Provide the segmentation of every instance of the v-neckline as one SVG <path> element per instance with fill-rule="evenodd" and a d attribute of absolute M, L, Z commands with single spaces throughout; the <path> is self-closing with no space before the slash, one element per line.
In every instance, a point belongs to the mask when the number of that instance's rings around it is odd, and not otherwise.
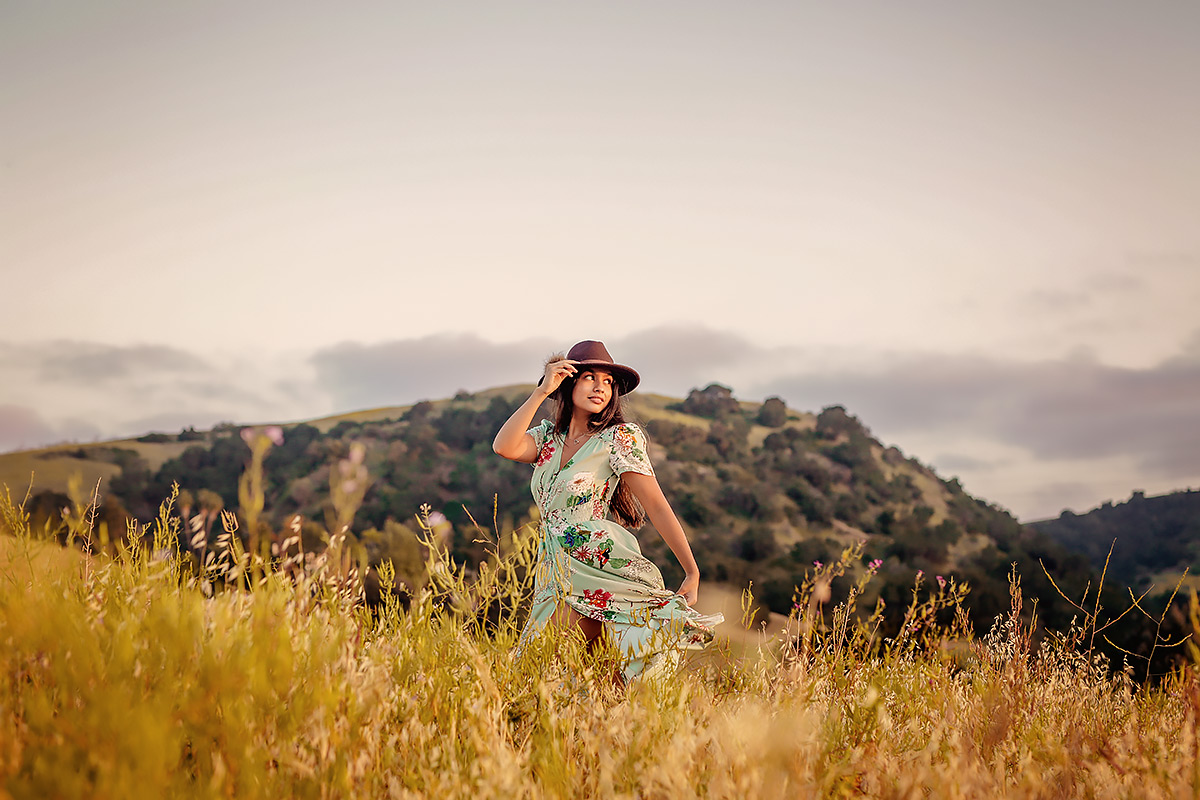
<path fill-rule="evenodd" d="M 563 443 L 558 453 L 559 461 L 559 465 L 556 474 L 559 474 L 572 464 L 579 454 L 600 432 L 598 431 L 590 436 L 582 443 L 579 446 L 568 460 L 564 463 L 563 459 L 565 454 L 567 438 L 566 434 L 561 434 Z"/>

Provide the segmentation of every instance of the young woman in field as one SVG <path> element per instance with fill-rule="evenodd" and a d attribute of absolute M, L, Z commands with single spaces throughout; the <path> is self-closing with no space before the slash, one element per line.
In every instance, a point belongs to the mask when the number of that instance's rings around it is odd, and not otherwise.
<path fill-rule="evenodd" d="M 493 451 L 506 458 L 535 465 L 530 488 L 542 515 L 533 607 L 517 649 L 541 630 L 577 628 L 592 647 L 606 634 L 625 658 L 624 680 L 673 667 L 682 648 L 700 648 L 712 640 L 712 627 L 724 620 L 721 615 L 705 616 L 692 609 L 699 590 L 699 571 L 684 532 L 662 492 L 648 458 L 646 438 L 639 427 L 623 418 L 620 398 L 638 385 L 640 378 L 635 369 L 615 363 L 601 342 L 581 341 L 565 357 L 552 357 L 537 388 L 500 429 L 494 440 Z M 627 528 L 638 529 L 647 517 L 678 559 L 686 576 L 677 593 L 666 589 L 659 569 L 642 555 L 636 538 Z M 530 427 L 538 408 L 549 397 L 557 401 L 552 419 Z"/>

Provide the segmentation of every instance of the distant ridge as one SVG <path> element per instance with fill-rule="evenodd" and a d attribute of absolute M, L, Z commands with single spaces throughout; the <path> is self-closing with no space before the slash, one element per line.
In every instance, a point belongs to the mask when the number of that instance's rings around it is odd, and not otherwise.
<path fill-rule="evenodd" d="M 1031 527 L 1048 535 L 1067 548 L 1085 554 L 1096 569 L 1102 568 L 1112 546 L 1109 570 L 1115 580 L 1136 587 L 1172 585 L 1184 569 L 1190 569 L 1189 585 L 1200 588 L 1200 490 L 1189 489 L 1155 496 L 1148 496 L 1136 490 L 1127 501 L 1116 503 L 1107 502 L 1083 515 L 1065 511 L 1057 518 L 1029 523 Z"/>

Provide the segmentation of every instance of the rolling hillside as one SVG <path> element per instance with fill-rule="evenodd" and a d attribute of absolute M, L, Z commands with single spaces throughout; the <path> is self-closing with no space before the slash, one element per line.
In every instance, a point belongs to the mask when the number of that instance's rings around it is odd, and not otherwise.
<path fill-rule="evenodd" d="M 858 419 L 837 405 L 814 414 L 787 408 L 776 398 L 762 404 L 739 402 L 726 388 L 715 384 L 681 399 L 640 393 L 629 397 L 630 411 L 649 431 L 652 458 L 665 491 L 687 529 L 706 579 L 737 589 L 753 584 L 756 596 L 774 612 L 787 613 L 793 589 L 817 561 L 828 562 L 851 544 L 863 544 L 863 562 L 882 562 L 866 603 L 882 598 L 891 609 L 903 609 L 919 572 L 929 584 L 939 576 L 969 581 L 976 626 L 985 627 L 1007 606 L 1007 573 L 1015 563 L 1046 622 L 1066 625 L 1069 613 L 1041 572 L 1043 561 L 1065 591 L 1080 594 L 1093 574 L 1086 560 L 1018 522 L 1004 510 L 967 494 L 956 481 L 945 481 L 922 463 L 876 441 Z M 266 536 L 279 538 L 295 518 L 310 546 L 320 548 L 319 524 L 330 512 L 331 466 L 361 444 L 370 481 L 351 527 L 367 559 L 411 560 L 411 520 L 423 502 L 448 518 L 455 556 L 470 565 L 483 555 L 469 516 L 505 531 L 528 522 L 535 512 L 528 493 L 529 467 L 499 459 L 490 450 L 491 437 L 531 387 L 514 386 L 403 407 L 374 409 L 284 426 L 284 441 L 265 458 Z M 139 439 L 0 455 L 0 478 L 22 496 L 34 473 L 30 509 L 39 525 L 53 529 L 72 473 L 80 475 L 82 492 L 100 478 L 104 502 L 99 519 L 113 531 L 123 530 L 126 515 L 148 520 L 176 480 L 185 491 L 180 503 L 184 516 L 201 517 L 210 533 L 217 509 L 238 507 L 238 479 L 250 455 L 236 425 L 208 431 L 148 435 Z M 682 578 L 669 553 L 651 529 L 638 534 L 669 582 Z"/>

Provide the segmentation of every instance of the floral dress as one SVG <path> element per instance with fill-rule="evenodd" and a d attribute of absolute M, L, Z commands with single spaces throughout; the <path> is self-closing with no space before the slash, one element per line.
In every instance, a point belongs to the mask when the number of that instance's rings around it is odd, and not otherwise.
<path fill-rule="evenodd" d="M 621 476 L 628 471 L 653 476 L 644 434 L 636 424 L 623 423 L 594 434 L 565 465 L 561 463 L 565 436 L 556 432 L 548 419 L 528 431 L 539 450 L 530 487 L 541 514 L 540 539 L 532 610 L 517 649 L 547 624 L 559 603 L 565 603 L 582 615 L 603 622 L 611 639 L 624 655 L 626 681 L 653 671 L 668 670 L 678 662 L 680 648 L 700 649 L 713 639 L 712 627 L 724 620 L 721 614 L 705 616 L 687 606 L 683 596 L 666 589 L 659 569 L 642 554 L 634 534 L 606 517 Z"/>

